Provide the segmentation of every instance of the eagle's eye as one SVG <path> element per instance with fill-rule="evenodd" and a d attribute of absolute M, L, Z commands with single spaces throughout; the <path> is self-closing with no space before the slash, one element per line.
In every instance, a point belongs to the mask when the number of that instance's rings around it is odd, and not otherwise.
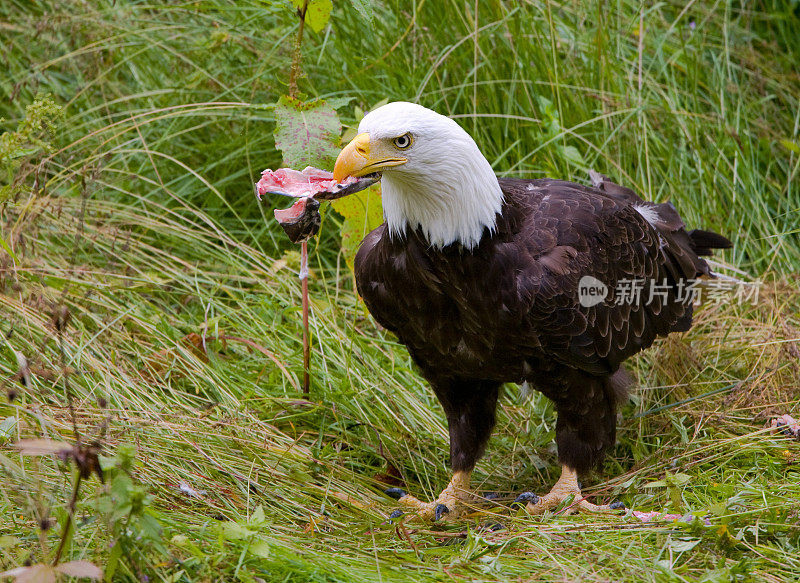
<path fill-rule="evenodd" d="M 408 148 L 412 145 L 413 139 L 411 133 L 407 133 L 395 138 L 394 138 L 393 142 L 395 146 L 399 149 L 404 150 Z"/>

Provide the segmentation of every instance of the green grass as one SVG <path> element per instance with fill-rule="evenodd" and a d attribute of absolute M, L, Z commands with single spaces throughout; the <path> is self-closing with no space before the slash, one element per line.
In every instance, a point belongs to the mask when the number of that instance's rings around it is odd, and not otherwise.
<path fill-rule="evenodd" d="M 345 124 L 354 124 L 354 106 L 365 108 L 383 99 L 411 99 L 457 117 L 501 174 L 584 179 L 588 167 L 610 174 L 654 200 L 672 200 L 690 225 L 720 230 L 736 243 L 722 260 L 766 281 L 758 305 L 705 304 L 691 333 L 662 341 L 629 364 L 641 384 L 619 423 L 619 442 L 602 470 L 585 479 L 586 492 L 606 500 L 618 497 L 634 509 L 705 513 L 712 525 L 645 524 L 636 519 L 553 516 L 533 520 L 504 508 L 451 525 L 389 524 L 385 518 L 395 507 L 380 493 L 379 476 L 394 467 L 411 492 L 430 499 L 447 482 L 447 434 L 440 409 L 401 346 L 366 316 L 339 250 L 338 217 L 329 211 L 313 248 L 311 286 L 314 378 L 310 400 L 301 396 L 302 356 L 296 252 L 253 199 L 251 186 L 261 169 L 281 165 L 272 140 L 272 104 L 285 90 L 296 23 L 284 4 L 210 1 L 187 4 L 12 2 L 0 6 L 1 130 L 14 131 L 37 94 L 48 94 L 65 110 L 48 152 L 34 149 L 11 162 L 6 199 L 0 202 L 2 243 L 14 252 L 0 255 L 0 321 L 6 340 L 0 348 L 3 387 L 18 398 L 1 404 L 0 449 L 0 570 L 48 559 L 61 529 L 39 530 L 41 518 L 63 522 L 73 476 L 54 460 L 22 458 L 7 446 L 18 438 L 70 436 L 59 353 L 49 320 L 52 306 L 65 303 L 73 316 L 64 340 L 80 427 L 90 434 L 110 415 L 105 451 L 111 457 L 121 443 L 135 447 L 134 480 L 153 496 L 127 523 L 108 509 L 109 496 L 95 478 L 85 483 L 67 556 L 109 565 L 116 544 L 125 548 L 114 578 L 168 581 L 403 581 L 407 580 L 792 581 L 800 577 L 800 445 L 765 428 L 772 415 L 800 410 L 800 299 L 795 277 L 800 270 L 800 99 L 798 9 L 795 2 L 660 4 L 643 8 L 633 3 L 478 3 L 449 2 L 387 3 L 377 8 L 374 26 L 337 2 L 330 28 L 305 40 L 302 91 L 309 96 L 353 98 L 338 110 Z M 509 385 L 493 440 L 474 477 L 476 489 L 506 494 L 547 490 L 557 475 L 553 409 L 538 395 L 525 403 Z M 31 387 L 19 387 L 14 350 L 27 356 L 33 372 Z M 672 487 L 645 487 L 669 475 L 684 474 Z M 185 340 L 192 332 L 207 338 L 205 352 Z M 157 517 L 163 532 L 148 531 L 144 515 Z M 201 494 L 197 499 L 179 491 L 183 481 Z M 506 528 L 488 532 L 479 526 L 496 521 Z M 110 485 L 123 484 L 110 469 Z"/>

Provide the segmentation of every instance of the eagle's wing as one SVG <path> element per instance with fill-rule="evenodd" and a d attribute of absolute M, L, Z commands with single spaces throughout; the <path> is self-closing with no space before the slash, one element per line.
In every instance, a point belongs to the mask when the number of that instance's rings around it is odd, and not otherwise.
<path fill-rule="evenodd" d="M 553 180 L 499 179 L 506 201 L 495 232 L 486 234 L 477 248 L 467 251 L 455 247 L 437 250 L 413 232 L 395 239 L 387 236 L 385 223 L 366 236 L 355 258 L 355 275 L 359 293 L 373 317 L 406 344 L 418 364 L 437 367 L 447 354 L 465 370 L 471 365 L 479 375 L 502 376 L 502 371 L 488 371 L 480 363 L 496 363 L 498 349 L 504 352 L 503 363 L 544 358 L 598 375 L 612 374 L 623 360 L 650 345 L 656 337 L 691 327 L 692 303 L 679 300 L 681 281 L 685 288 L 699 274 L 710 274 L 707 265 L 697 253 L 730 244 L 724 237 L 700 231 L 687 232 L 672 205 L 646 203 L 631 191 L 608 182 L 600 188 Z M 602 282 L 610 292 L 605 301 L 593 306 L 581 305 L 578 294 L 579 282 L 588 275 Z M 625 286 L 641 286 L 638 301 L 623 301 L 616 292 Z"/>
<path fill-rule="evenodd" d="M 525 320 L 539 349 L 557 361 L 596 374 L 613 373 L 624 359 L 650 345 L 657 336 L 688 329 L 691 325 L 692 305 L 679 297 L 689 292 L 684 287 L 701 274 L 709 274 L 708 266 L 698 255 L 692 238 L 672 205 L 645 203 L 634 192 L 607 181 L 593 188 L 556 180 L 521 180 L 501 179 L 500 183 L 519 216 L 513 237 L 519 258 L 516 267 L 517 315 Z M 579 283 L 587 275 L 603 283 L 609 291 L 608 298 L 593 307 L 581 305 L 578 292 Z M 727 240 L 721 237 L 715 242 L 723 247 Z"/>

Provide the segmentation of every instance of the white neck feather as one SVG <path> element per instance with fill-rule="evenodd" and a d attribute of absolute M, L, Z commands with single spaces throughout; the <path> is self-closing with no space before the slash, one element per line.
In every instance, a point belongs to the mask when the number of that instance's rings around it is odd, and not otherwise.
<path fill-rule="evenodd" d="M 440 248 L 458 241 L 469 250 L 479 243 L 485 228 L 495 231 L 497 214 L 501 211 L 503 195 L 494 172 L 484 158 L 485 168 L 481 168 L 477 165 L 463 165 L 451 160 L 455 165 L 449 171 L 440 171 L 427 177 L 424 183 L 404 179 L 405 175 L 394 173 L 390 176 L 384 175 L 381 182 L 384 214 L 391 236 L 405 235 L 407 228 L 415 229 L 419 226 L 430 244 Z"/>
<path fill-rule="evenodd" d="M 469 136 L 465 133 L 467 140 L 454 146 L 444 157 L 430 158 L 422 179 L 418 173 L 386 172 L 381 180 L 384 215 L 391 235 L 396 236 L 405 234 L 408 228 L 414 230 L 419 227 L 429 242 L 439 248 L 457 242 L 470 249 L 479 243 L 485 229 L 495 230 L 497 216 L 502 207 L 503 195 L 495 174 L 490 165 Z"/>

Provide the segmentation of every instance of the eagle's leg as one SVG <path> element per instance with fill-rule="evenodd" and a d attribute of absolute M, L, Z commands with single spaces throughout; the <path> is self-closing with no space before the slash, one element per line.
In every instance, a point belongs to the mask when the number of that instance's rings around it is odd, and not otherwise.
<path fill-rule="evenodd" d="M 596 376 L 574 369 L 564 371 L 546 387 L 546 393 L 555 403 L 558 415 L 556 427 L 556 439 L 562 470 L 561 476 L 549 493 L 541 497 L 528 493 L 519 496 L 516 502 L 526 502 L 526 509 L 534 515 L 556 507 L 567 499 L 573 499 L 570 511 L 605 512 L 625 508 L 620 502 L 600 506 L 590 503 L 583 498 L 578 482 L 577 475 L 588 471 L 600 462 L 606 450 L 614 444 L 616 436 L 616 407 L 627 398 L 627 386 L 631 383 L 627 374 L 622 368 L 610 376 Z"/>
<path fill-rule="evenodd" d="M 448 485 L 433 502 L 423 502 L 399 489 L 393 488 L 386 491 L 388 495 L 394 497 L 404 506 L 426 520 L 438 520 L 444 516 L 455 518 L 464 513 L 467 508 L 466 503 L 476 497 L 468 489 L 470 477 L 477 460 L 483 453 L 495 423 L 495 413 L 500 383 L 481 381 L 450 380 L 444 381 L 439 379 L 430 381 L 446 413 L 450 438 L 450 458 L 453 475 Z"/>
<path fill-rule="evenodd" d="M 567 500 L 571 500 L 569 511 L 581 511 L 593 513 L 603 513 L 625 508 L 619 501 L 606 505 L 595 505 L 583 498 L 578 482 L 576 471 L 565 464 L 559 479 L 548 494 L 541 497 L 528 493 L 522 494 L 517 498 L 517 502 L 526 502 L 526 510 L 531 514 L 539 514 L 557 507 Z"/>

